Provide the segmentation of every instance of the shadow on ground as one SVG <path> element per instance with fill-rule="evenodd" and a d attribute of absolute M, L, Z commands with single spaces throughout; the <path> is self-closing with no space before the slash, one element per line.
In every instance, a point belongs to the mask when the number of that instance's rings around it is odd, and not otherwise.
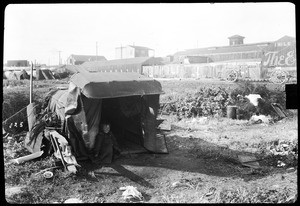
<path fill-rule="evenodd" d="M 111 168 L 118 173 L 109 173 L 101 172 L 105 175 L 117 176 L 121 175 L 147 188 L 154 188 L 154 186 L 144 179 L 150 173 L 154 173 L 156 174 L 162 172 L 160 169 L 165 169 L 185 172 L 205 174 L 211 176 L 237 178 L 241 178 L 247 181 L 259 179 L 267 176 L 273 173 L 282 173 L 283 169 L 274 168 L 262 165 L 260 169 L 255 169 L 243 166 L 238 160 L 237 155 L 241 154 L 254 156 L 254 154 L 233 150 L 211 143 L 199 138 L 183 138 L 175 135 L 166 137 L 167 145 L 168 143 L 169 154 L 153 154 L 149 153 L 137 154 L 131 154 L 123 155 L 111 164 L 105 166 Z M 101 169 L 102 165 L 92 165 L 92 163 L 84 162 L 86 170 L 94 170 Z M 134 167 L 143 168 L 138 171 L 134 169 Z"/>

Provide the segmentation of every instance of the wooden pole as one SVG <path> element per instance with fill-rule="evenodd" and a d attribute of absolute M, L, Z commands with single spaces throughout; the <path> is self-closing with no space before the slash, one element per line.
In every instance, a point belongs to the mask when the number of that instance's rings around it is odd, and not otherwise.
<path fill-rule="evenodd" d="M 33 99 L 33 62 L 30 63 L 32 63 L 31 67 L 30 82 L 30 105 L 32 103 Z"/>
<path fill-rule="evenodd" d="M 34 125 L 36 121 L 36 113 L 35 104 L 33 102 L 33 65 L 34 67 L 33 62 L 30 63 L 32 64 L 31 66 L 30 83 L 30 103 L 27 107 L 28 126 L 29 131 L 31 131 L 31 130 Z"/>

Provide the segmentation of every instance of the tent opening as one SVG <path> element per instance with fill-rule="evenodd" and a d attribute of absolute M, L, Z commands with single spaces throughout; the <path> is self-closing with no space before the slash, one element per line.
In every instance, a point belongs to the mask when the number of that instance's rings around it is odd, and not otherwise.
<path fill-rule="evenodd" d="M 141 96 L 132 96 L 128 97 L 125 97 L 102 99 L 102 110 L 100 124 L 106 123 L 110 123 L 111 127 L 111 131 L 115 137 L 117 142 L 121 149 L 123 153 L 138 153 L 148 151 L 142 146 L 144 145 L 143 136 L 142 122 L 141 120 L 142 116 L 143 100 Z"/>

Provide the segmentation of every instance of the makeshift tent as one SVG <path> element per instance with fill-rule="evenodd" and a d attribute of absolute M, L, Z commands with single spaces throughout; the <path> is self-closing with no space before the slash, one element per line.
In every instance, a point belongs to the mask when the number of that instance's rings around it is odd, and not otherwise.
<path fill-rule="evenodd" d="M 15 72 L 11 71 L 5 71 L 5 75 L 8 80 L 18 80 L 17 75 L 16 76 Z"/>
<path fill-rule="evenodd" d="M 21 70 L 23 71 L 15 72 L 18 80 L 29 79 L 30 79 L 30 77 L 25 70 Z"/>
<path fill-rule="evenodd" d="M 36 80 L 46 80 L 44 79 L 48 80 L 51 79 L 55 79 L 52 73 L 49 69 L 43 69 L 37 68 L 36 71 Z"/>
<path fill-rule="evenodd" d="M 43 75 L 46 80 L 53 79 L 55 79 L 54 75 L 52 73 L 49 69 L 41 69 Z"/>
<path fill-rule="evenodd" d="M 45 78 L 40 68 L 37 68 L 36 71 L 36 80 L 45 80 Z"/>
<path fill-rule="evenodd" d="M 52 69 L 51 70 L 56 79 L 60 79 L 65 78 L 69 76 L 70 76 L 78 71 L 78 69 L 76 69 L 81 67 L 78 65 L 61 65 L 63 66 L 59 66 Z"/>
<path fill-rule="evenodd" d="M 49 101 L 47 108 L 49 112 L 55 112 L 63 122 L 66 134 L 76 157 L 87 157 L 93 160 L 99 161 L 90 155 L 90 151 L 106 150 L 104 142 L 96 145 L 95 142 L 102 142 L 99 135 L 99 128 L 101 123 L 108 122 L 111 124 L 111 130 L 121 148 L 126 149 L 133 149 L 143 148 L 144 151 L 149 151 L 159 153 L 168 153 L 164 139 L 157 135 L 157 124 L 156 119 L 159 107 L 159 96 L 162 92 L 161 85 L 158 81 L 149 78 L 136 73 L 93 73 L 86 72 L 74 74 L 71 78 L 68 90 L 60 90 L 53 94 Z"/>

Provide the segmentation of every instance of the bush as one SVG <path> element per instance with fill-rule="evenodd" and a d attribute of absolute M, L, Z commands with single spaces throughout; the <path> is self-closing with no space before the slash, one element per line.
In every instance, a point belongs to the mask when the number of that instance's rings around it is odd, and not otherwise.
<path fill-rule="evenodd" d="M 186 117 L 185 118 L 200 116 L 209 116 L 213 115 L 224 116 L 226 113 L 226 109 L 228 102 L 228 92 L 226 92 L 224 88 L 211 86 L 212 87 L 203 87 L 199 88 L 195 91 L 190 93 L 175 95 L 173 94 L 163 98 L 167 103 L 162 104 L 161 107 L 162 112 L 169 113 L 176 113 L 179 119 Z"/>
<path fill-rule="evenodd" d="M 276 88 L 272 90 L 265 85 L 257 85 L 247 82 L 241 82 L 235 89 L 225 88 L 214 86 L 203 86 L 193 90 L 186 91 L 179 93 L 173 92 L 163 95 L 162 94 L 160 111 L 169 114 L 176 114 L 179 119 L 200 116 L 226 116 L 226 109 L 228 105 L 237 105 L 242 119 L 249 119 L 256 110 L 257 109 L 245 99 L 241 100 L 238 98 L 238 94 L 244 96 L 253 93 L 260 94 L 263 99 L 263 104 L 260 110 L 261 114 L 268 115 L 275 117 L 277 116 L 270 103 L 278 103 L 282 106 L 285 106 L 285 93 Z"/>

